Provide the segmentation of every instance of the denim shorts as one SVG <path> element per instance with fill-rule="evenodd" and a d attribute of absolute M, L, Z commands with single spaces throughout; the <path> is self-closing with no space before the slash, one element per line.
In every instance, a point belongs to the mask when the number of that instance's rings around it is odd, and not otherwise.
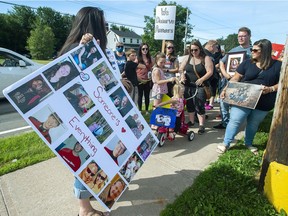
<path fill-rule="evenodd" d="M 164 94 L 158 94 L 156 95 L 155 95 L 151 98 L 154 99 L 159 100 L 163 98 Z"/>
<path fill-rule="evenodd" d="M 73 189 L 75 197 L 79 199 L 86 199 L 91 197 L 92 195 L 80 181 L 76 178 L 75 179 L 74 183 L 74 187 Z"/>

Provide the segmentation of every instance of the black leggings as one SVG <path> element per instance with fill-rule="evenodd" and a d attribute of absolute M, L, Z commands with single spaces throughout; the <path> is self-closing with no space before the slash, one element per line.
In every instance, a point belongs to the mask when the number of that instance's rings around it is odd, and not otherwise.
<path fill-rule="evenodd" d="M 205 107 L 206 95 L 205 91 L 203 87 L 198 87 L 198 91 L 195 97 L 187 100 L 186 105 L 186 106 L 188 113 L 197 111 L 196 112 L 200 115 L 204 115 L 205 113 Z M 194 95 L 196 88 L 194 87 L 185 86 L 184 97 L 184 98 L 188 98 Z"/>
<path fill-rule="evenodd" d="M 150 100 L 149 95 L 150 97 L 150 82 L 148 82 L 144 84 L 139 84 L 138 87 L 138 108 L 141 112 L 142 108 L 142 101 L 143 95 L 144 93 L 145 101 L 145 110 L 148 111 Z"/>

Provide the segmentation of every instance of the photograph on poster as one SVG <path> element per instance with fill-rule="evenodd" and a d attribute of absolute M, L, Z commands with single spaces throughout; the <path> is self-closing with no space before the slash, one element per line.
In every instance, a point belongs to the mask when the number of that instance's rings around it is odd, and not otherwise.
<path fill-rule="evenodd" d="M 79 115 L 81 117 L 85 115 L 89 110 L 95 106 L 94 102 L 93 102 L 88 94 L 80 83 L 77 83 L 75 84 L 69 88 L 63 93 L 72 106 Z"/>
<path fill-rule="evenodd" d="M 242 52 L 237 52 L 227 53 L 228 57 L 226 68 L 227 73 L 231 74 L 229 75 L 234 75 L 235 71 L 236 73 L 237 68 L 240 64 L 241 63 L 245 60 L 246 55 L 246 51 L 240 51 Z"/>
<path fill-rule="evenodd" d="M 109 180 L 108 176 L 104 171 L 103 169 L 100 169 L 96 174 L 94 178 L 93 182 L 92 182 L 89 184 L 88 185 L 92 190 L 95 194 L 98 194 L 102 189 L 107 184 Z"/>
<path fill-rule="evenodd" d="M 127 117 L 125 121 L 137 139 L 139 139 L 142 135 L 142 131 L 144 130 L 144 126 L 141 121 L 139 117 L 138 113 L 134 112 L 135 113 L 132 113 Z"/>
<path fill-rule="evenodd" d="M 36 106 L 42 101 L 46 99 L 48 97 L 53 94 L 52 90 L 51 89 L 47 84 L 43 77 L 40 75 L 38 75 L 24 84 L 9 93 L 8 94 L 14 102 L 19 109 L 24 113 L 28 112 L 30 110 Z"/>
<path fill-rule="evenodd" d="M 75 66 L 68 57 L 58 62 L 54 65 L 45 71 L 43 73 L 46 78 L 51 85 L 55 90 L 58 90 L 59 89 L 72 80 L 79 75 L 79 72 Z"/>
<path fill-rule="evenodd" d="M 131 110 L 133 106 L 126 95 L 121 87 L 120 87 L 110 95 L 110 98 L 117 109 L 123 118 L 130 110 Z"/>
<path fill-rule="evenodd" d="M 151 133 L 149 133 L 146 137 L 140 144 L 137 148 L 137 151 L 144 161 L 148 158 L 148 157 L 158 144 L 158 143 L 153 137 Z"/>
<path fill-rule="evenodd" d="M 119 72 L 119 76 L 120 74 L 120 72 L 117 64 L 116 61 L 115 55 L 113 51 L 109 49 L 106 49 L 106 54 L 110 63 L 111 63 L 111 65 L 114 71 Z M 119 77 L 120 79 L 120 76 Z"/>
<path fill-rule="evenodd" d="M 111 89 L 118 84 L 118 82 L 114 75 L 110 70 L 107 65 L 106 62 L 101 62 L 96 68 L 92 69 L 92 71 L 100 83 L 104 88 L 107 93 L 110 89 Z"/>
<path fill-rule="evenodd" d="M 47 105 L 41 109 L 31 116 L 29 118 L 30 121 L 34 126 L 40 133 L 50 144 L 54 142 L 55 141 L 67 131 L 67 127 L 63 124 L 63 122 L 56 112 L 54 112 L 50 106 L 48 105 Z"/>
<path fill-rule="evenodd" d="M 90 116 L 85 122 L 86 125 L 99 142 L 101 144 L 113 133 L 113 129 L 110 126 L 99 110 L 98 110 Z"/>
<path fill-rule="evenodd" d="M 116 136 L 115 135 L 112 139 L 104 148 L 113 161 L 119 166 L 121 166 L 126 159 L 128 158 L 131 153 L 127 150 L 127 148 L 123 142 Z"/>
<path fill-rule="evenodd" d="M 93 160 L 91 160 L 88 164 L 81 172 L 79 175 L 79 176 L 84 182 L 84 183 L 88 185 L 88 184 L 92 183 L 95 178 L 93 177 L 95 177 L 97 173 L 100 169 L 99 165 Z"/>
<path fill-rule="evenodd" d="M 118 175 L 120 174 L 116 174 L 109 184 L 107 186 L 102 192 L 99 196 L 99 197 L 105 205 L 109 208 L 111 208 L 118 199 L 122 193 L 123 193 L 127 186 L 123 179 Z"/>
<path fill-rule="evenodd" d="M 71 168 L 75 173 L 81 166 L 83 164 L 88 160 L 90 156 L 87 152 L 75 137 L 71 134 L 67 139 L 58 146 L 55 150 Z"/>
<path fill-rule="evenodd" d="M 134 152 L 129 158 L 128 160 L 123 166 L 120 170 L 121 175 L 125 178 L 127 182 L 130 182 L 133 178 L 137 172 L 143 164 L 143 162 L 142 160 L 136 152 Z"/>
<path fill-rule="evenodd" d="M 238 82 L 229 82 L 226 91 L 226 96 L 223 101 L 229 104 L 235 105 L 252 109 L 256 109 L 255 108 L 262 93 L 262 86 L 253 84 Z"/>
<path fill-rule="evenodd" d="M 101 59 L 102 57 L 100 53 L 94 43 L 91 41 L 70 54 L 74 57 L 73 58 L 80 70 L 84 70 L 90 66 L 94 63 Z"/>
<path fill-rule="evenodd" d="M 100 166 L 93 160 L 80 172 L 79 176 L 90 189 L 97 195 L 108 182 L 109 180 L 108 176 Z"/>

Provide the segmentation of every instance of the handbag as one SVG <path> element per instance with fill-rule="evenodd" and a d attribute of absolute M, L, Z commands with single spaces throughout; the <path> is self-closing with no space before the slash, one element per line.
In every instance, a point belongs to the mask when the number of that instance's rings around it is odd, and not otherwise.
<path fill-rule="evenodd" d="M 206 95 L 206 99 L 210 99 L 211 95 L 210 83 L 208 81 L 208 86 L 206 86 L 204 85 L 203 87 L 205 91 Z M 200 77 L 197 71 L 196 72 L 195 61 L 193 57 L 193 66 L 194 72 L 198 79 L 200 79 Z"/>

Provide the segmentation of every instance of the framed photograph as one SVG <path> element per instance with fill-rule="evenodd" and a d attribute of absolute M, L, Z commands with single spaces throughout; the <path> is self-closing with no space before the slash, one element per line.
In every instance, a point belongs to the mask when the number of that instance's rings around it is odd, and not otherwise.
<path fill-rule="evenodd" d="M 261 85 L 237 82 L 229 82 L 226 91 L 226 96 L 223 101 L 229 104 L 235 105 L 252 109 L 256 109 L 255 108 L 262 93 L 262 89 Z"/>
<path fill-rule="evenodd" d="M 226 66 L 226 70 L 230 75 L 234 75 L 238 66 L 243 62 L 246 56 L 246 51 L 241 51 L 243 52 L 238 52 L 228 53 L 228 58 Z"/>

